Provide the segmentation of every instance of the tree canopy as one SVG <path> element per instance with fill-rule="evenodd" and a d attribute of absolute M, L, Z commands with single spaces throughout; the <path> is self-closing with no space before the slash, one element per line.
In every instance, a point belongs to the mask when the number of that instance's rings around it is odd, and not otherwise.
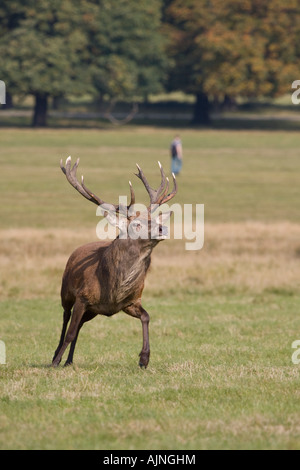
<path fill-rule="evenodd" d="M 164 86 L 169 90 L 180 90 L 197 96 L 193 121 L 206 124 L 209 120 L 209 103 L 212 99 L 221 101 L 226 97 L 276 97 L 290 90 L 291 83 L 298 78 L 298 62 L 300 54 L 300 0 L 187 0 L 57 0 L 36 2 L 32 0 L 0 0 L 0 51 L 2 59 L 0 67 L 0 79 L 6 82 L 7 90 L 14 94 L 32 94 L 36 101 L 33 125 L 45 125 L 48 98 L 68 94 L 91 94 L 113 101 L 124 99 L 132 100 L 162 91 Z"/>
<path fill-rule="evenodd" d="M 136 95 L 141 96 L 159 91 L 166 71 L 166 61 L 160 29 L 160 0 L 154 0 L 94 0 L 56 0 L 35 2 L 31 0 L 23 1 L 14 0 L 9 7 L 0 1 L 0 11 L 2 22 L 5 27 L 0 35 L 0 54 L 7 59 L 1 65 L 1 76 L 12 93 L 30 94 L 35 96 L 36 101 L 33 125 L 46 125 L 47 97 L 52 96 L 59 96 L 66 93 L 73 94 L 91 93 L 104 95 L 115 99 L 126 98 Z"/>
<path fill-rule="evenodd" d="M 208 116 L 204 109 L 205 98 L 208 105 L 208 97 L 224 98 L 225 94 L 232 97 L 241 96 L 250 98 L 263 96 L 274 97 L 287 92 L 298 73 L 300 17 L 300 4 L 299 0 L 232 0 L 176 0 L 166 2 L 165 21 L 169 39 L 168 51 L 175 63 L 171 76 L 170 88 L 183 90 L 196 95 L 202 105 L 202 109 L 196 109 L 195 121 L 207 122 Z"/>
<path fill-rule="evenodd" d="M 156 93 L 162 91 L 162 82 L 166 73 L 167 62 L 164 47 L 163 37 L 160 31 L 160 20 L 161 2 L 157 0 L 113 0 L 94 1 L 85 1 L 83 19 L 84 27 L 88 40 L 88 46 L 83 58 L 88 64 L 92 83 L 97 93 L 116 99 L 127 97 L 144 96 L 150 93 Z"/>

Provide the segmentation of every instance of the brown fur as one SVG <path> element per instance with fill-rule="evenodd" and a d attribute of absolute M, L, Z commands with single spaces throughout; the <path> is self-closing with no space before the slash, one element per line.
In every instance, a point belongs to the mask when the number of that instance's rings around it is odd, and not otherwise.
<path fill-rule="evenodd" d="M 159 220 L 157 223 L 157 235 L 154 240 L 151 236 L 151 211 L 149 207 L 146 213 L 127 218 L 127 230 L 122 218 L 123 235 L 128 233 L 129 227 L 133 220 L 138 229 L 149 235 L 147 239 L 124 237 L 118 237 L 112 241 L 103 241 L 90 243 L 80 247 L 73 252 L 68 261 L 62 278 L 61 298 L 64 311 L 63 324 L 60 340 L 52 361 L 52 366 L 58 366 L 67 347 L 71 343 L 70 349 L 66 364 L 72 364 L 74 351 L 79 332 L 83 324 L 98 315 L 112 316 L 122 310 L 126 313 L 141 320 L 143 333 L 143 346 L 140 355 L 140 366 L 148 367 L 150 352 L 148 327 L 149 321 L 149 314 L 142 308 L 141 301 L 145 278 L 151 262 L 151 252 L 158 242 L 163 239 L 164 228 Z M 61 161 L 61 168 L 71 185 L 87 199 L 98 205 L 103 205 L 103 201 L 92 193 L 82 184 L 77 181 L 76 172 L 79 161 L 71 168 L 71 160 L 69 156 L 64 169 Z M 160 164 L 162 179 L 161 187 L 156 191 L 149 187 L 147 180 L 139 167 L 139 177 L 143 182 L 150 196 L 151 202 L 160 205 L 175 195 L 176 191 L 176 185 L 174 176 L 174 191 L 167 195 L 168 183 Z M 120 210 L 119 206 L 114 206 L 116 211 L 110 219 L 118 226 L 118 214 Z M 135 198 L 131 184 L 131 201 L 129 208 L 134 204 Z M 67 331 L 67 326 L 71 317 L 71 321 Z M 109 211 L 105 217 L 110 217 Z"/>

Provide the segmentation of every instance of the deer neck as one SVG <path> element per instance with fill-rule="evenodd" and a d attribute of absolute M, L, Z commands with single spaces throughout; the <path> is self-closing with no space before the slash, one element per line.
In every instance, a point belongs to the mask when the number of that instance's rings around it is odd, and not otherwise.
<path fill-rule="evenodd" d="M 134 240 L 130 238 L 124 239 L 117 238 L 111 245 L 109 252 L 107 252 L 107 256 L 111 258 L 115 262 L 117 267 L 120 263 L 126 271 L 126 267 L 130 271 L 134 265 L 142 266 L 150 261 L 152 250 L 155 245 L 152 240 L 142 240 L 140 239 Z"/>
<path fill-rule="evenodd" d="M 108 287 L 105 291 L 109 297 L 108 302 L 117 304 L 120 310 L 140 296 L 144 286 L 144 280 L 151 261 L 151 253 L 155 244 L 149 240 L 115 239 L 112 243 L 106 250 L 99 267 L 99 272 L 102 283 Z"/>

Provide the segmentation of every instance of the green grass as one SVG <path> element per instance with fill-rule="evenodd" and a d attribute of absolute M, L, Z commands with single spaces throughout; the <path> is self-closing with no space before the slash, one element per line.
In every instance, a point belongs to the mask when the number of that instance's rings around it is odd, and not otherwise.
<path fill-rule="evenodd" d="M 59 167 L 59 160 L 70 155 L 75 159 L 81 157 L 79 176 L 84 173 L 86 184 L 105 200 L 116 202 L 119 194 L 129 194 L 128 179 L 132 180 L 139 201 L 147 203 L 144 188 L 134 175 L 136 161 L 142 166 L 154 186 L 159 176 L 158 159 L 169 173 L 169 146 L 174 130 L 136 127 L 127 128 L 103 130 L 31 130 L 1 129 L 1 177 L 2 227 L 78 227 L 78 222 L 95 226 L 95 211 L 66 184 Z M 189 130 L 181 131 L 184 147 L 184 170 L 180 178 L 180 187 L 176 202 L 183 203 L 205 203 L 206 221 L 225 222 L 251 220 L 268 221 L 290 220 L 299 222 L 298 198 L 299 176 L 299 157 L 300 135 L 292 132 Z"/>
<path fill-rule="evenodd" d="M 296 449 L 299 445 L 299 372 L 291 362 L 291 344 L 299 330 L 298 312 L 300 307 L 299 299 L 274 296 L 254 300 L 250 298 L 217 299 L 188 297 L 181 303 L 173 299 L 155 301 L 147 299 L 145 304 L 152 313 L 151 332 L 152 355 L 149 370 L 139 370 L 137 363 L 141 334 L 139 322 L 122 314 L 109 319 L 99 317 L 84 328 L 78 345 L 76 367 L 53 369 L 47 367 L 59 336 L 59 304 L 45 300 L 1 303 L 1 311 L 6 311 L 6 319 L 1 322 L 8 355 L 7 365 L 0 368 L 0 417 L 1 423 L 0 448 L 37 449 L 140 449 L 287 448 Z"/>
<path fill-rule="evenodd" d="M 78 243 L 95 239 L 95 207 L 79 196 L 66 182 L 59 168 L 59 160 L 70 155 L 81 158 L 79 177 L 83 172 L 87 185 L 106 201 L 116 202 L 119 194 L 129 194 L 128 179 L 133 181 L 138 201 L 147 202 L 144 189 L 134 174 L 136 161 L 141 165 L 153 186 L 158 185 L 158 159 L 169 173 L 169 143 L 178 129 L 136 126 L 112 128 L 104 129 L 54 129 L 38 130 L 10 128 L 0 128 L 0 198 L 0 264 L 0 339 L 6 343 L 7 365 L 0 365 L 0 449 L 300 449 L 299 365 L 292 363 L 292 342 L 300 337 L 299 214 L 300 134 L 294 132 L 180 129 L 184 145 L 184 168 L 178 179 L 179 192 L 174 203 L 204 203 L 207 228 L 204 249 L 199 252 L 185 252 L 181 241 L 166 241 L 156 248 L 143 297 L 143 304 L 150 315 L 151 358 L 147 371 L 138 368 L 138 354 L 141 348 L 142 334 L 140 322 L 122 313 L 110 318 L 98 317 L 84 326 L 80 334 L 72 368 L 47 368 L 59 339 L 62 320 L 59 292 L 62 271 L 68 256 Z"/>

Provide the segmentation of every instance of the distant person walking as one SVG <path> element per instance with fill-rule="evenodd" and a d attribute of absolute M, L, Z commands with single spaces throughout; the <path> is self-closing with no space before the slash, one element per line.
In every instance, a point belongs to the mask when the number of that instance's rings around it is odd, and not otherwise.
<path fill-rule="evenodd" d="M 171 153 L 171 169 L 173 174 L 177 175 L 179 174 L 182 168 L 183 153 L 182 148 L 182 143 L 180 138 L 177 134 L 174 139 L 171 143 L 170 149 Z"/>

